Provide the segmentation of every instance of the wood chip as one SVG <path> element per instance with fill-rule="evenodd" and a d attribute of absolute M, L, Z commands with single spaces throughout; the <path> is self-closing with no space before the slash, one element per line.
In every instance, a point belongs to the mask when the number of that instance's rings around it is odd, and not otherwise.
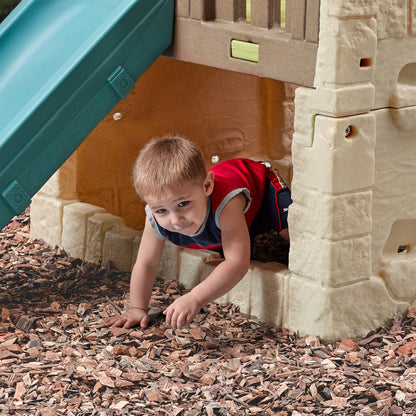
<path fill-rule="evenodd" d="M 363 339 L 346 338 L 337 343 L 325 344 L 318 337 L 310 335 L 300 338 L 292 331 L 273 327 L 241 313 L 235 305 L 211 303 L 204 308 L 190 328 L 179 331 L 166 326 L 162 311 L 185 290 L 178 283 L 157 279 L 152 295 L 150 314 L 152 318 L 148 328 L 108 328 L 104 323 L 105 317 L 120 313 L 128 307 L 129 273 L 119 273 L 110 263 L 103 268 L 71 258 L 61 249 L 52 249 L 40 240 L 29 241 L 29 220 L 27 212 L 12 221 L 0 234 L 0 282 L 5 290 L 1 297 L 0 346 L 0 408 L 12 414 L 54 415 L 87 414 L 100 416 L 106 414 L 196 416 L 201 414 L 238 416 L 246 414 L 272 416 L 335 415 L 386 415 L 416 414 L 416 307 L 410 307 L 407 316 L 396 315 L 390 328 L 380 328 Z M 263 237 L 256 249 L 259 255 L 268 258 L 260 249 L 267 239 Z"/>
<path fill-rule="evenodd" d="M 36 319 L 35 317 L 27 317 L 21 316 L 23 317 L 20 317 L 16 324 L 16 328 L 21 330 L 25 332 L 28 332 L 32 326 Z"/>

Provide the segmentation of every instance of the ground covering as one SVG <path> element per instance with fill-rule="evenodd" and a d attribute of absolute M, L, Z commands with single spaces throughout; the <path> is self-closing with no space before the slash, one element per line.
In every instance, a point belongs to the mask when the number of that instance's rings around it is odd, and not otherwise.
<path fill-rule="evenodd" d="M 347 339 L 331 344 L 325 344 L 315 336 L 298 337 L 293 331 L 273 327 L 241 313 L 232 305 L 208 304 L 189 329 L 178 331 L 166 326 L 160 311 L 185 290 L 176 283 L 158 280 L 152 298 L 152 324 L 146 329 L 135 328 L 129 330 L 108 328 L 104 323 L 105 318 L 127 307 L 129 275 L 118 272 L 110 263 L 101 267 L 68 257 L 64 251 L 29 239 L 29 219 L 26 213 L 14 219 L 1 233 L 0 246 L 0 414 L 21 415 L 170 415 L 174 416 L 219 415 L 412 415 L 416 414 L 416 307 L 411 307 L 407 316 L 396 315 L 389 327 L 381 328 L 362 339 Z"/>

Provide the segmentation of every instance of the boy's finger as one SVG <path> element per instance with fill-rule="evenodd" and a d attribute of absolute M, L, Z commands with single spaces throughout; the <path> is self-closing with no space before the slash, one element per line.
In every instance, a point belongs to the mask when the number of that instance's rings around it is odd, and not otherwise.
<path fill-rule="evenodd" d="M 164 313 L 166 316 L 166 323 L 167 325 L 171 325 L 171 313 L 169 309 L 169 308 L 165 310 Z"/>
<path fill-rule="evenodd" d="M 111 326 L 114 327 L 118 327 L 123 326 L 124 322 L 124 320 L 118 319 L 116 320 L 114 320 Z"/>
<path fill-rule="evenodd" d="M 177 325 L 180 330 L 185 326 L 186 326 L 187 320 L 187 316 L 189 315 L 185 312 L 181 313 L 180 313 L 177 320 Z"/>
<path fill-rule="evenodd" d="M 179 329 L 182 329 L 184 326 L 184 316 L 181 314 L 178 319 L 178 325 Z"/>
<path fill-rule="evenodd" d="M 188 315 L 186 319 L 185 324 L 187 326 L 189 326 L 192 321 L 193 317 L 192 315 Z"/>
<path fill-rule="evenodd" d="M 147 315 L 142 319 L 140 324 L 141 328 L 146 328 L 148 324 L 149 320 L 149 316 Z"/>
<path fill-rule="evenodd" d="M 123 326 L 124 329 L 129 329 L 132 325 L 131 320 L 122 320 L 124 321 L 119 323 L 121 324 L 118 326 Z"/>
<path fill-rule="evenodd" d="M 170 321 L 170 325 L 175 329 L 180 329 L 178 323 L 178 314 L 179 313 L 175 312 L 171 314 Z"/>
<path fill-rule="evenodd" d="M 105 325 L 112 326 L 113 326 L 116 321 L 117 323 L 118 319 L 117 317 L 117 319 L 115 318 L 111 319 L 110 319 L 105 322 L 107 324 Z"/>
<path fill-rule="evenodd" d="M 119 316 L 117 315 L 115 316 L 111 316 L 105 319 L 105 322 L 108 322 L 113 321 L 119 318 Z"/>
<path fill-rule="evenodd" d="M 106 324 L 110 326 L 111 326 L 120 321 L 121 321 L 121 316 L 112 316 L 114 317 L 107 318 L 105 321 Z"/>

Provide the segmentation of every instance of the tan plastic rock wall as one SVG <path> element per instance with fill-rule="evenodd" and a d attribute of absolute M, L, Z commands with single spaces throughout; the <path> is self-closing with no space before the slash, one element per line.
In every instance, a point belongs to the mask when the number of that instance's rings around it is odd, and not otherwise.
<path fill-rule="evenodd" d="M 365 336 L 369 331 L 387 323 L 397 311 L 404 312 L 408 306 L 416 301 L 415 274 L 416 270 L 415 239 L 416 226 L 414 140 L 416 136 L 416 41 L 414 30 L 414 4 L 405 0 L 328 0 L 321 2 L 320 36 L 314 89 L 300 88 L 296 91 L 295 131 L 292 148 L 293 168 L 292 194 L 294 201 L 289 214 L 289 225 L 291 232 L 290 275 L 286 300 L 285 325 L 302 333 L 316 333 L 329 340 L 349 336 Z"/>

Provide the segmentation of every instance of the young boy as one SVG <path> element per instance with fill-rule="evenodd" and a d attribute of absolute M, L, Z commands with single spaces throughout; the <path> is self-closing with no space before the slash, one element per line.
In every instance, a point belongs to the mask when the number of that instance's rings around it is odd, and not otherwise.
<path fill-rule="evenodd" d="M 107 325 L 129 328 L 138 324 L 144 329 L 148 323 L 147 311 L 163 248 L 164 240 L 168 239 L 178 245 L 191 248 L 222 249 L 224 259 L 207 278 L 186 294 L 175 300 L 164 312 L 167 324 L 179 329 L 188 325 L 199 312 L 202 306 L 216 299 L 227 292 L 241 280 L 249 268 L 251 248 L 251 243 L 256 235 L 274 230 L 288 241 L 287 211 L 291 201 L 290 192 L 281 178 L 267 164 L 246 159 L 233 159 L 219 163 L 207 171 L 200 150 L 192 143 L 182 138 L 169 137 L 150 141 L 140 153 L 134 169 L 134 181 L 137 192 L 146 203 L 146 221 L 136 261 L 132 273 L 130 287 L 130 308 L 124 314 L 107 319 Z"/>

